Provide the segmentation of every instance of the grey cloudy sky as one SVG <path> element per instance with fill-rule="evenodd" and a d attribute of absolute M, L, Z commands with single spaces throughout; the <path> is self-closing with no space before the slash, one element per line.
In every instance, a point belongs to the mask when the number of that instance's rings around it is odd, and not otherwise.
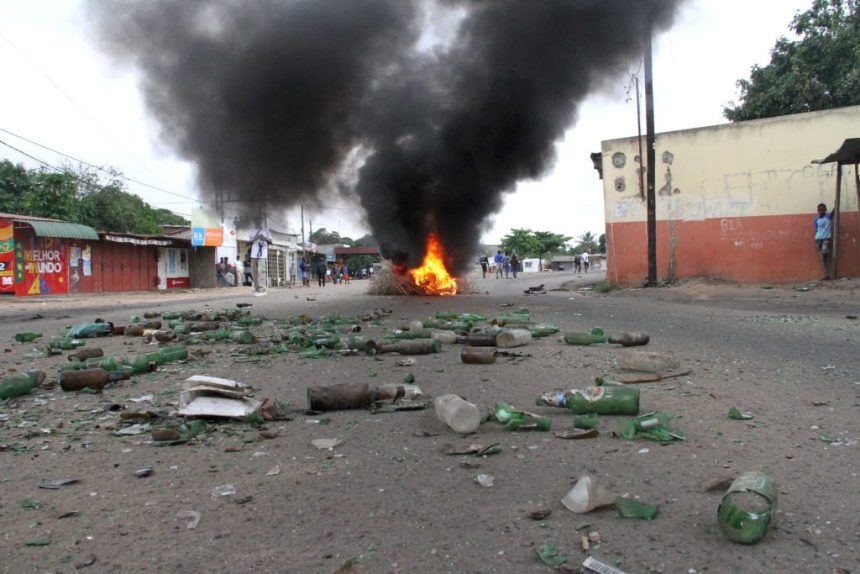
<path fill-rule="evenodd" d="M 200 205 L 192 166 L 180 159 L 159 140 L 159 126 L 147 115 L 133 70 L 116 69 L 91 38 L 81 0 L 0 0 L 0 69 L 4 70 L 4 86 L 0 93 L 0 142 L 0 157 L 32 167 L 39 164 L 31 156 L 55 166 L 65 161 L 55 150 L 91 164 L 114 167 L 133 180 L 127 188 L 154 206 L 167 208 L 187 216 L 193 206 Z M 720 106 L 736 98 L 735 81 L 747 77 L 752 64 L 765 65 L 777 37 L 788 34 L 788 25 L 795 12 L 809 8 L 811 0 L 694 0 L 686 4 L 673 28 L 655 39 L 654 61 L 656 126 L 659 132 L 725 123 Z M 621 77 L 583 103 L 578 120 L 557 144 L 558 156 L 554 169 L 539 181 L 520 182 L 515 193 L 507 194 L 503 210 L 496 214 L 488 214 L 484 242 L 495 243 L 513 227 L 550 231 L 576 237 L 588 230 L 598 235 L 604 232 L 602 187 L 589 161 L 589 152 L 598 151 L 602 140 L 636 135 L 636 107 L 628 77 Z M 355 238 L 366 232 L 356 206 L 343 199 L 325 209 L 307 210 L 315 228 L 324 227 Z M 289 212 L 270 222 L 271 226 L 298 232 L 300 225 L 297 212 Z M 631 60 L 628 72 L 641 74 L 641 62 Z"/>

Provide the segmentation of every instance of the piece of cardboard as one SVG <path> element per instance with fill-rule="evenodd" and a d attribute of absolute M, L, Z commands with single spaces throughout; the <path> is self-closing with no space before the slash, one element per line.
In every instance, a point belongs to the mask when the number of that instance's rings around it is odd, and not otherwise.
<path fill-rule="evenodd" d="M 238 381 L 205 375 L 194 375 L 186 380 L 180 393 L 178 414 L 182 416 L 200 416 L 234 418 L 242 418 L 258 411 L 263 402 L 251 397 L 251 388 L 247 385 Z"/>

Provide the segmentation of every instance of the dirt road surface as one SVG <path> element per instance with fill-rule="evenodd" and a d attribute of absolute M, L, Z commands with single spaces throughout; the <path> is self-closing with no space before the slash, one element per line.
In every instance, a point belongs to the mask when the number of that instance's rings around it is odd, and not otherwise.
<path fill-rule="evenodd" d="M 553 432 L 572 429 L 572 415 L 559 409 L 533 406 L 538 393 L 555 388 L 582 388 L 615 369 L 615 345 L 568 346 L 558 334 L 539 339 L 490 365 L 461 364 L 458 345 L 445 345 L 441 353 L 414 357 L 410 366 L 398 355 L 301 358 L 297 352 L 249 356 L 235 342 L 192 346 L 192 359 L 107 387 L 102 394 L 66 393 L 56 387 L 0 403 L 0 572 L 293 572 L 298 573 L 551 572 L 535 554 L 546 543 L 569 557 L 560 570 L 572 571 L 585 557 L 580 536 L 596 531 L 589 551 L 626 573 L 777 572 L 830 573 L 860 571 L 860 518 L 857 487 L 860 389 L 860 301 L 857 282 L 776 286 L 740 286 L 697 281 L 667 287 L 597 292 L 602 275 L 560 272 L 504 280 L 471 278 L 477 294 L 440 298 L 367 296 L 365 284 L 273 290 L 265 297 L 253 297 L 247 288 L 162 294 L 126 294 L 0 301 L 3 373 L 39 366 L 55 381 L 66 356 L 32 357 L 36 343 L 14 343 L 14 333 L 37 330 L 45 340 L 66 326 L 99 318 L 121 324 L 146 311 L 220 310 L 251 302 L 250 313 L 267 320 L 252 330 L 263 340 L 279 340 L 290 317 L 351 316 L 382 308 L 392 311 L 376 325 L 364 322 L 362 335 L 377 337 L 407 320 L 431 317 L 438 311 L 473 312 L 493 317 L 524 306 L 536 322 L 557 324 L 563 331 L 647 331 L 652 337 L 647 349 L 674 355 L 691 374 L 639 385 L 642 411 L 671 412 L 687 440 L 664 443 L 616 438 L 612 433 L 621 417 L 600 417 L 597 438 L 567 441 L 550 432 L 506 432 L 496 423 L 484 423 L 475 434 L 459 437 L 438 420 L 433 409 L 374 414 L 362 409 L 306 414 L 308 387 L 347 382 L 402 383 L 410 373 L 427 396 L 455 393 L 488 407 L 500 400 L 553 417 Z M 180 384 L 193 373 L 227 377 L 252 385 L 258 398 L 273 398 L 292 407 L 287 420 L 210 422 L 205 432 L 182 445 L 155 447 L 149 433 L 119 437 L 122 413 L 152 408 L 174 422 Z M 779 498 L 774 523 L 761 543 L 741 546 L 726 539 L 716 523 L 721 491 L 705 492 L 702 485 L 747 470 L 762 470 L 775 481 Z M 654 520 L 624 519 L 611 508 L 576 515 L 559 502 L 581 475 L 590 475 L 616 494 L 660 506 Z M 131 356 L 155 349 L 139 337 L 116 337 L 88 341 L 110 355 Z M 498 443 L 502 452 L 486 457 L 444 454 L 449 450 Z M 314 439 L 340 439 L 340 445 L 322 451 L 311 444 Z M 38 487 L 43 480 L 78 480 L 54 490 Z M 732 406 L 754 415 L 749 421 L 728 418 Z M 543 282 L 548 293 L 525 296 L 523 288 Z M 479 473 L 494 477 L 488 488 L 475 481 Z M 236 493 L 220 496 L 212 491 L 227 484 Z M 148 468 L 153 473 L 138 479 L 134 471 Z M 534 511 L 551 511 L 541 519 L 530 518 Z"/>

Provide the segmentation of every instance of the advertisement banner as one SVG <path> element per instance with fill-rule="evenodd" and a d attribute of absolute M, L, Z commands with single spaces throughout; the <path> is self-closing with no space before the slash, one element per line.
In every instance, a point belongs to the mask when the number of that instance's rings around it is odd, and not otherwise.
<path fill-rule="evenodd" d="M 5 293 L 14 293 L 15 289 L 15 263 L 14 240 L 14 230 L 13 223 L 9 221 L 0 221 L 0 294 Z"/>
<path fill-rule="evenodd" d="M 63 294 L 68 293 L 66 246 L 64 240 L 57 238 L 36 238 L 23 242 L 16 242 L 15 248 L 16 254 L 16 282 L 15 289 L 17 295 L 30 295 Z"/>
<path fill-rule="evenodd" d="M 192 246 L 221 246 L 223 242 L 223 229 L 219 218 L 214 213 L 198 208 L 193 208 L 191 214 L 191 242 Z"/>

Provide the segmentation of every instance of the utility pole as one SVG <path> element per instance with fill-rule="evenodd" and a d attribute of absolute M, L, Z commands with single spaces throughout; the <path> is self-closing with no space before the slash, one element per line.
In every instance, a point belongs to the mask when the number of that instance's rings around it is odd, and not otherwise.
<path fill-rule="evenodd" d="M 656 159 L 654 125 L 653 79 L 652 72 L 652 34 L 650 18 L 647 23 L 646 40 L 644 55 L 645 90 L 646 110 L 647 183 L 647 238 L 648 260 L 648 283 L 651 287 L 657 284 L 656 214 L 655 179 L 656 171 L 655 167 Z"/>
<path fill-rule="evenodd" d="M 301 239 L 302 245 L 303 251 L 305 247 L 304 218 L 304 208 L 303 204 L 300 205 L 301 219 Z"/>
<path fill-rule="evenodd" d="M 641 106 L 639 80 L 639 76 L 634 74 L 630 77 L 635 83 L 636 98 L 637 126 L 638 158 L 639 168 L 638 166 L 639 194 L 640 198 L 645 199 L 644 171 L 645 159 L 643 156 L 641 119 Z"/>

